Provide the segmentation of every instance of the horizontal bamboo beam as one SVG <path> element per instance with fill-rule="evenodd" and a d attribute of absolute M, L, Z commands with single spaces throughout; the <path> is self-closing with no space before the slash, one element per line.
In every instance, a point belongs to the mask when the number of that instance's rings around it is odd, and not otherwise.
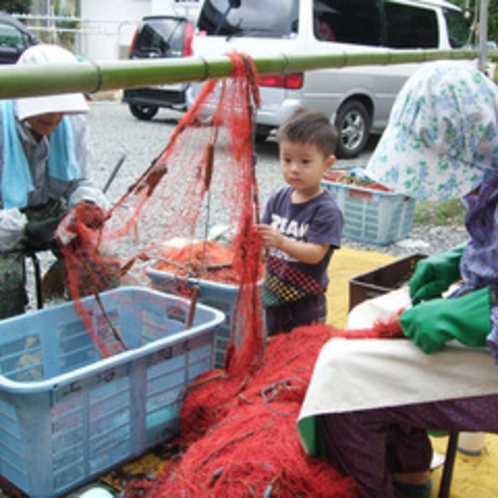
<path fill-rule="evenodd" d="M 198 82 L 208 79 L 229 77 L 232 73 L 232 62 L 228 56 L 206 57 L 195 56 L 186 58 L 172 58 L 153 60 L 126 60 L 97 62 L 85 61 L 75 64 L 33 66 L 21 65 L 5 65 L 0 68 L 0 99 L 61 93 L 80 92 L 90 93 L 127 88 L 185 82 Z M 274 56 L 253 58 L 258 74 L 279 74 L 313 70 L 333 67 L 338 68 L 366 65 L 384 65 L 422 62 L 445 59 L 459 60 L 466 59 L 477 59 L 479 53 L 469 50 L 430 50 L 396 51 L 387 50 L 380 52 L 369 53 L 309 54 L 305 55 L 285 54 Z M 494 60 L 498 60 L 498 51 L 493 51 L 495 56 Z"/>

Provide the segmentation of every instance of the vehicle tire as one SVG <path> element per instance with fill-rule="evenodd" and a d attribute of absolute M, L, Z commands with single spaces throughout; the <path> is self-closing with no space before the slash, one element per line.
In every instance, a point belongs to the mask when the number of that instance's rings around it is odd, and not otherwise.
<path fill-rule="evenodd" d="M 261 144 L 265 143 L 271 132 L 272 128 L 266 125 L 258 125 L 258 123 L 255 127 L 254 132 L 254 142 L 257 144 Z"/>
<path fill-rule="evenodd" d="M 144 106 L 132 104 L 129 104 L 129 109 L 132 115 L 138 119 L 146 121 L 150 120 L 156 115 L 158 111 L 158 107 L 152 106 Z"/>
<path fill-rule="evenodd" d="M 257 131 L 255 134 L 254 139 L 256 144 L 261 144 L 265 143 L 269 135 L 269 132 L 265 131 Z"/>
<path fill-rule="evenodd" d="M 368 140 L 370 125 L 370 116 L 364 104 L 358 100 L 350 100 L 343 104 L 338 111 L 335 123 L 339 134 L 336 156 L 347 159 L 356 157 L 362 152 L 365 147 Z"/>

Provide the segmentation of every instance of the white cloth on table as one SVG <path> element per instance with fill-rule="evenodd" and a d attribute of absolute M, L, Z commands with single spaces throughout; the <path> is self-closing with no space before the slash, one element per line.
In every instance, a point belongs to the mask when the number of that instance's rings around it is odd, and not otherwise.
<path fill-rule="evenodd" d="M 498 369 L 488 348 L 468 348 L 455 341 L 448 342 L 441 351 L 427 355 L 408 339 L 351 339 L 335 338 L 326 343 L 319 354 L 299 417 L 301 419 L 327 413 L 336 413 L 458 398 L 494 394 L 498 394 Z M 348 329 L 369 327 L 376 318 L 389 318 L 409 301 L 407 288 L 402 288 L 360 304 L 352 310 L 348 322 Z"/>
<path fill-rule="evenodd" d="M 330 340 L 323 348 L 317 360 L 307 393 L 300 412 L 300 419 L 327 413 L 336 413 L 451 399 L 492 394 L 498 394 L 498 370 L 491 355 L 485 348 L 467 348 L 455 343 L 448 344 L 444 349 L 431 355 L 426 355 L 408 339 L 345 339 L 340 338 Z"/>
<path fill-rule="evenodd" d="M 408 286 L 403 286 L 398 289 L 364 301 L 353 308 L 349 313 L 346 328 L 349 329 L 363 329 L 373 326 L 376 320 L 388 320 L 401 309 L 411 306 Z"/>

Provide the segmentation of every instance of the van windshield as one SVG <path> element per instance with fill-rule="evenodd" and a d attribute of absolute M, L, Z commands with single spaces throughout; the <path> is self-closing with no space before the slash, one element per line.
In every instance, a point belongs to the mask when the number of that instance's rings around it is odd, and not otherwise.
<path fill-rule="evenodd" d="M 298 30 L 299 0 L 243 0 L 206 0 L 200 13 L 197 26 L 200 32 L 209 36 L 224 36 L 231 37 L 236 36 L 278 38 L 289 38 L 295 36 Z"/>

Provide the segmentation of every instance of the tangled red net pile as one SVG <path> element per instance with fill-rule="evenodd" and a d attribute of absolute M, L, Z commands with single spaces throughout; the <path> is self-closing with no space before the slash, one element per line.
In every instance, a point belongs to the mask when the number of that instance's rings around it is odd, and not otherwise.
<path fill-rule="evenodd" d="M 327 171 L 323 177 L 324 180 L 336 183 L 351 185 L 357 187 L 385 192 L 389 192 L 391 190 L 383 185 L 382 185 L 367 178 L 363 178 L 356 175 L 352 175 L 348 172 L 332 171 Z"/>
<path fill-rule="evenodd" d="M 178 246 L 174 245 L 165 245 L 161 251 L 161 257 L 155 265 L 156 270 L 164 271 L 177 276 L 176 282 L 181 281 L 186 278 L 190 278 L 203 279 L 224 284 L 240 286 L 240 275 L 233 267 L 232 262 L 235 256 L 233 247 L 229 246 L 213 241 L 208 240 L 182 244 Z M 258 279 L 262 279 L 264 267 L 261 261 L 258 272 Z"/>
<path fill-rule="evenodd" d="M 240 286 L 237 302 L 237 329 L 248 331 L 247 361 L 256 356 L 261 347 L 262 320 L 256 283 L 261 276 L 261 247 L 255 228 L 259 211 L 258 191 L 253 150 L 253 115 L 259 104 L 256 70 L 249 58 L 232 54 L 233 76 L 222 80 L 210 80 L 204 85 L 196 102 L 183 117 L 171 136 L 165 148 L 106 215 L 106 222 L 100 230 L 88 229 L 83 223 L 72 227 L 77 236 L 77 243 L 70 243 L 63 248 L 71 295 L 93 338 L 103 354 L 108 355 L 123 351 L 127 346 L 112 327 L 97 327 L 81 303 L 81 298 L 89 294 L 98 296 L 99 292 L 114 287 L 119 279 L 121 283 L 150 286 L 146 271 L 148 267 L 169 258 L 165 249 L 172 240 L 196 241 L 197 261 L 189 266 L 190 276 L 203 277 L 211 267 L 218 264 L 220 248 L 208 243 L 209 230 L 215 225 L 226 225 L 232 237 L 230 250 L 221 262 L 230 272 L 230 279 Z M 132 310 L 134 302 L 125 305 Z M 185 285 L 184 294 L 189 295 Z"/>
<path fill-rule="evenodd" d="M 330 328 L 322 326 L 298 328 L 291 333 L 273 337 L 257 369 L 252 372 L 242 371 L 229 374 L 219 371 L 212 371 L 200 378 L 184 401 L 181 411 L 181 436 L 179 441 L 183 454 L 166 466 L 156 480 L 133 482 L 126 491 L 126 497 L 201 497 L 205 498 L 226 496 L 231 498 L 244 497 L 355 497 L 355 486 L 352 480 L 341 476 L 331 467 L 320 460 L 307 457 L 300 446 L 295 426 L 297 417 L 316 358 L 321 347 L 331 336 Z"/>
<path fill-rule="evenodd" d="M 399 328 L 395 319 L 390 322 L 380 323 L 369 330 L 341 331 L 327 325 L 316 325 L 298 328 L 289 333 L 272 337 L 261 359 L 253 370 L 227 372 L 214 370 L 202 376 L 190 387 L 181 409 L 181 434 L 178 441 L 181 451 L 176 459 L 170 461 L 154 481 L 133 481 L 126 489 L 127 498 L 152 497 L 184 498 L 257 497 L 291 498 L 302 497 L 325 498 L 329 497 L 342 498 L 357 496 L 355 484 L 351 478 L 339 474 L 331 466 L 316 458 L 309 458 L 301 448 L 296 429 L 297 418 L 316 359 L 323 345 L 333 337 L 362 338 L 387 338 L 400 337 Z"/>

